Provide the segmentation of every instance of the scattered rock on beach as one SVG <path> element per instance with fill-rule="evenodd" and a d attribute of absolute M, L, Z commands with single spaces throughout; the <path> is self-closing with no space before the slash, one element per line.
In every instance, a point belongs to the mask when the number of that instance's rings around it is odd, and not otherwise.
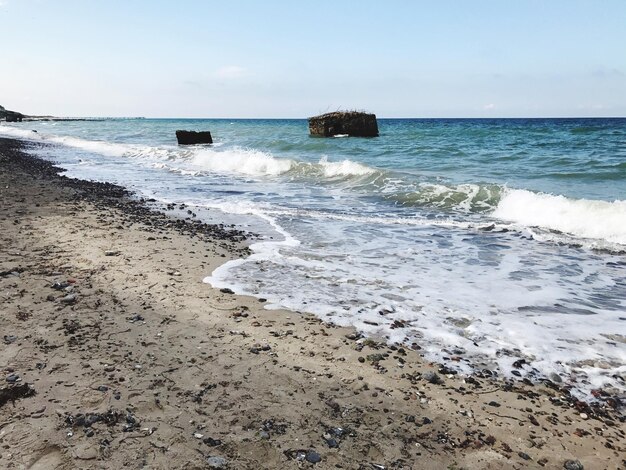
<path fill-rule="evenodd" d="M 305 458 L 307 462 L 313 463 L 317 463 L 321 462 L 322 458 L 321 457 L 317 452 L 313 450 L 309 450 L 306 454 Z"/>
<path fill-rule="evenodd" d="M 565 460 L 563 467 L 567 470 L 584 470 L 584 467 L 580 461 L 576 460 L 567 460 L 566 462 Z"/>
<path fill-rule="evenodd" d="M 212 456 L 207 458 L 207 463 L 210 468 L 224 468 L 227 466 L 228 462 L 225 458 L 218 456 Z"/>
<path fill-rule="evenodd" d="M 4 388 L 0 388 L 0 408 L 9 401 L 14 402 L 18 399 L 25 398 L 35 395 L 35 390 L 31 385 L 27 383 L 22 384 L 13 386 L 9 386 Z"/>
<path fill-rule="evenodd" d="M 65 304 L 72 304 L 76 302 L 76 295 L 74 294 L 70 294 L 61 298 L 60 301 L 61 302 Z"/>
<path fill-rule="evenodd" d="M 432 384 L 441 384 L 443 381 L 440 376 L 436 373 L 432 371 L 427 371 L 429 372 L 424 373 L 422 377 L 423 379 Z"/>
<path fill-rule="evenodd" d="M 6 378 L 6 382 L 11 383 L 15 383 L 21 380 L 21 379 L 19 376 L 19 375 L 12 373 L 13 374 L 9 374 Z"/>
<path fill-rule="evenodd" d="M 3 339 L 4 343 L 8 345 L 11 344 L 17 340 L 17 336 L 13 335 L 4 335 Z"/>

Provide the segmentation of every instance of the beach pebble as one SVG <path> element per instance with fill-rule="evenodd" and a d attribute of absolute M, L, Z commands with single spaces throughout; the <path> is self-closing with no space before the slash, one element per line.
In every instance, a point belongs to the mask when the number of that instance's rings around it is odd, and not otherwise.
<path fill-rule="evenodd" d="M 525 460 L 529 460 L 532 458 L 527 454 L 525 453 L 520 451 L 519 453 L 518 451 L 518 456 Z"/>
<path fill-rule="evenodd" d="M 438 384 L 442 383 L 442 380 L 440 376 L 436 373 L 432 371 L 427 371 L 429 372 L 424 373 L 422 377 L 423 379 L 432 384 Z"/>
<path fill-rule="evenodd" d="M 557 374 L 556 373 L 553 373 L 549 374 L 549 379 L 554 382 L 556 383 L 560 383 L 562 382 L 562 378 Z"/>
<path fill-rule="evenodd" d="M 222 444 L 221 440 L 217 439 L 214 439 L 210 437 L 206 437 L 208 438 L 203 439 L 203 442 L 208 445 L 212 447 L 218 446 Z"/>
<path fill-rule="evenodd" d="M 106 250 L 104 254 L 106 255 L 104 256 L 116 256 L 120 254 L 120 252 L 116 250 Z"/>
<path fill-rule="evenodd" d="M 563 467 L 567 470 L 584 470 L 584 467 L 580 461 L 576 460 L 567 460 L 566 462 L 565 460 Z"/>
<path fill-rule="evenodd" d="M 6 381 L 9 383 L 15 383 L 21 380 L 21 378 L 16 374 L 11 374 L 6 377 Z"/>
<path fill-rule="evenodd" d="M 338 448 L 339 446 L 339 444 L 337 440 L 333 438 L 325 439 L 325 440 L 329 448 Z"/>
<path fill-rule="evenodd" d="M 260 431 L 259 433 L 259 437 L 264 440 L 269 440 L 270 438 L 270 434 L 266 431 Z"/>
<path fill-rule="evenodd" d="M 76 300 L 76 295 L 74 294 L 70 294 L 63 297 L 59 300 L 63 303 L 67 304 L 71 304 L 75 302 Z"/>
<path fill-rule="evenodd" d="M 13 335 L 4 335 L 3 339 L 4 343 L 8 345 L 16 341 L 17 340 L 17 336 Z"/>
<path fill-rule="evenodd" d="M 588 415 L 585 413 L 580 413 L 580 416 L 581 418 L 586 420 L 587 418 L 588 420 Z"/>
<path fill-rule="evenodd" d="M 321 462 L 322 458 L 321 457 L 318 453 L 313 450 L 309 450 L 306 454 L 305 458 L 307 462 L 313 463 L 317 463 Z"/>
<path fill-rule="evenodd" d="M 224 468 L 227 466 L 228 462 L 225 458 L 217 456 L 212 456 L 207 458 L 207 463 L 210 468 Z"/>

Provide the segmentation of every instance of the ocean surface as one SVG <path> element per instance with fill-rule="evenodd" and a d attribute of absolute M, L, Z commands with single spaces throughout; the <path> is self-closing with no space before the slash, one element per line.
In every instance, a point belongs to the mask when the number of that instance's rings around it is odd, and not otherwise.
<path fill-rule="evenodd" d="M 626 373 L 626 119 L 380 119 L 380 138 L 309 138 L 306 120 L 208 120 L 114 119 L 105 121 L 31 122 L 0 125 L 0 135 L 51 143 L 36 152 L 67 169 L 67 176 L 114 182 L 135 190 L 141 196 L 190 205 L 200 219 L 231 223 L 261 236 L 248 259 L 231 261 L 206 276 L 209 284 L 268 299 L 268 307 L 310 312 L 336 324 L 353 325 L 365 333 L 385 336 L 390 342 L 417 343 L 430 361 L 463 358 L 451 364 L 464 371 L 487 368 L 506 378 L 516 374 L 533 379 L 557 375 L 582 395 L 597 387 L 614 387 L 624 393 Z M 209 146 L 177 147 L 174 133 L 176 129 L 211 130 L 215 143 Z M 527 363 L 519 370 L 511 365 L 522 357 Z"/>

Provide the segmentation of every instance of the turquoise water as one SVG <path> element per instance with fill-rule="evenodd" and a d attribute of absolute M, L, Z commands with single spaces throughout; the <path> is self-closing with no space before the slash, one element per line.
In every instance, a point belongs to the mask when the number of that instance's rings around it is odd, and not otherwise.
<path fill-rule="evenodd" d="M 467 358 L 458 367 L 468 370 L 476 363 L 509 376 L 512 363 L 523 356 L 531 364 L 522 372 L 534 379 L 556 372 L 583 393 L 601 385 L 623 388 L 626 365 L 626 119 L 379 120 L 380 138 L 309 138 L 306 120 L 123 120 L 26 123 L 0 126 L 0 134 L 24 137 L 53 144 L 37 152 L 62 164 L 71 176 L 110 181 L 129 186 L 141 195 L 194 205 L 199 216 L 208 220 L 226 220 L 263 235 L 250 258 L 228 263 L 206 278 L 214 285 L 269 299 L 269 306 L 311 312 L 336 323 L 353 325 L 368 333 L 386 336 L 391 342 L 419 342 L 428 357 L 439 361 L 453 353 Z M 211 146 L 177 147 L 173 132 L 180 129 L 211 130 L 215 143 Z"/>

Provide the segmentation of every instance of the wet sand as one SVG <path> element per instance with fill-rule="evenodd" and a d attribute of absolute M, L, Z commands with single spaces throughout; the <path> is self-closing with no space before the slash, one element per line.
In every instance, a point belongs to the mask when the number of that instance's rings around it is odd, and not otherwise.
<path fill-rule="evenodd" d="M 228 228 L 179 219 L 153 210 L 120 187 L 65 178 L 49 163 L 26 154 L 30 144 L 0 138 L 0 468 L 15 469 L 136 468 L 171 469 L 229 468 L 234 469 L 286 468 L 407 469 L 522 469 L 530 468 L 623 469 L 626 432 L 623 409 L 617 399 L 599 394 L 594 404 L 580 402 L 553 383 L 528 384 L 497 379 L 484 372 L 471 377 L 452 373 L 445 365 L 428 363 L 420 355 L 419 346 L 389 345 L 297 312 L 264 310 L 262 301 L 211 288 L 201 280 L 223 262 L 246 255 L 249 235 Z"/>

